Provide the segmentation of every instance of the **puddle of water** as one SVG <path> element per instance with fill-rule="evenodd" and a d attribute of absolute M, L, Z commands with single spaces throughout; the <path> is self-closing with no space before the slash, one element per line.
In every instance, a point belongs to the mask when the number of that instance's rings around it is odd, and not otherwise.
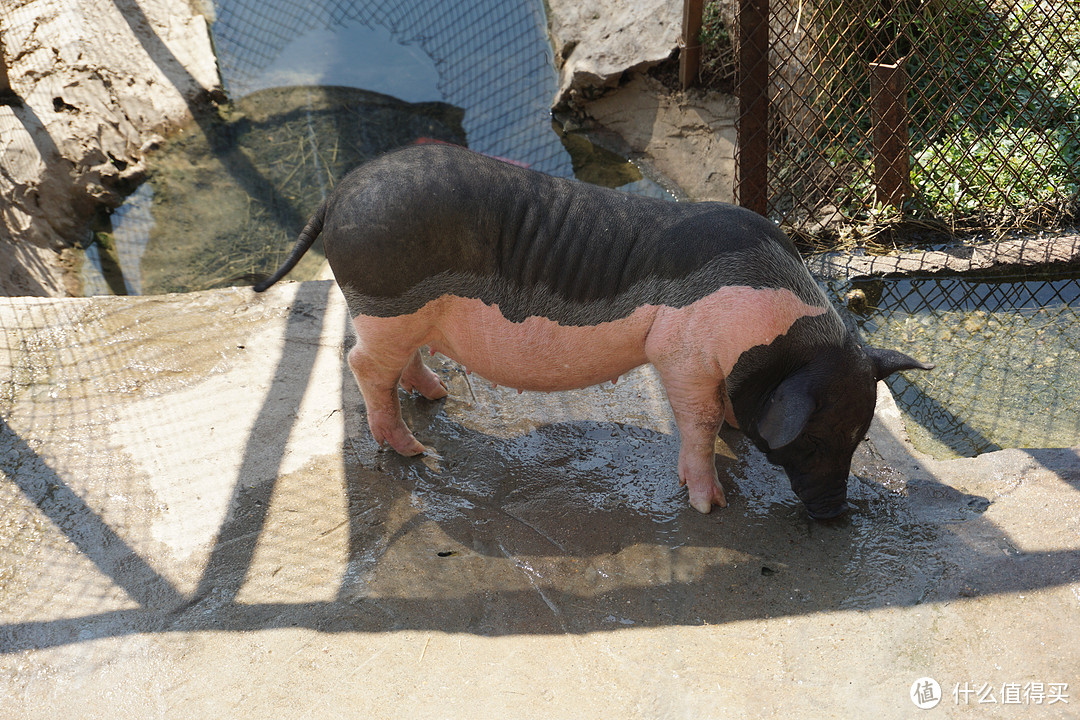
<path fill-rule="evenodd" d="M 476 516 L 473 510 L 494 501 L 501 507 L 518 508 L 518 516 L 544 517 L 544 507 L 568 503 L 587 512 L 605 512 L 619 507 L 662 525 L 671 523 L 686 507 L 685 490 L 678 486 L 676 474 L 678 445 L 665 399 L 651 370 L 637 370 L 621 378 L 618 386 L 595 386 L 573 393 L 517 393 L 495 390 L 474 375 L 473 392 L 453 361 L 445 360 L 441 366 L 453 397 L 445 404 L 403 404 L 406 421 L 418 435 L 438 448 L 439 456 L 423 462 L 386 460 L 383 470 L 404 476 L 414 483 L 417 504 L 427 516 L 442 518 Z M 638 426 L 633 419 L 600 421 L 596 417 L 625 417 L 626 397 L 634 397 L 637 406 L 645 415 Z"/>
<path fill-rule="evenodd" d="M 339 15 L 319 15 L 304 0 L 275 0 L 272 13 L 227 0 L 218 0 L 213 31 L 224 83 L 235 102 L 223 108 L 198 112 L 197 120 L 148 156 L 149 180 L 120 208 L 96 223 L 81 271 L 84 294 L 151 294 L 205 289 L 248 282 L 280 264 L 313 209 L 339 178 L 357 165 L 385 151 L 426 138 L 458 143 L 550 173 L 657 197 L 672 197 L 625 158 L 598 148 L 581 136 L 555 133 L 548 106 L 557 86 L 541 1 L 483 0 L 465 9 L 422 0 L 407 12 L 392 11 L 374 2 L 357 1 Z M 323 263 L 318 244 L 291 275 L 292 279 L 314 278 Z"/>
<path fill-rule="evenodd" d="M 864 292 L 869 308 L 860 314 L 847 312 L 870 345 L 896 349 L 938 366 L 929 373 L 912 372 L 895 375 L 887 380 L 906 419 L 911 439 L 920 450 L 939 458 L 967 457 L 1006 447 L 1071 447 L 1080 444 L 1080 372 L 1080 276 L 1074 274 L 1045 277 L 1020 276 L 991 278 L 937 277 L 893 279 L 829 284 L 834 300 L 839 306 L 852 288 Z"/>
<path fill-rule="evenodd" d="M 464 144 L 461 110 L 444 103 L 409 103 L 381 94 L 341 87 L 287 87 L 256 91 L 226 109 L 206 112 L 198 121 L 164 143 L 150 160 L 150 180 L 97 231 L 96 253 L 109 252 L 111 264 L 122 270 L 124 286 L 108 275 L 109 264 L 84 264 L 85 288 L 91 292 L 102 287 L 152 294 L 206 289 L 247 282 L 250 275 L 271 269 L 281 261 L 311 212 L 338 179 L 356 165 L 384 151 L 425 137 Z M 295 279 L 312 279 L 321 265 L 321 248 L 317 247 L 292 274 Z"/>
<path fill-rule="evenodd" d="M 144 183 L 129 196 L 123 206 L 114 211 L 111 219 L 112 229 L 112 247 L 106 247 L 99 241 L 88 246 L 82 275 L 84 295 L 89 296 L 114 294 L 143 295 L 141 263 L 154 223 L 152 206 L 154 194 L 151 183 Z M 110 260 L 115 262 L 117 273 L 110 273 Z"/>

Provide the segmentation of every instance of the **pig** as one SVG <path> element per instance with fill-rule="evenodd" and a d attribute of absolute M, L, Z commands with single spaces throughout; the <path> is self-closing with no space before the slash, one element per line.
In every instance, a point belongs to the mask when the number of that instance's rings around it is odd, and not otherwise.
<path fill-rule="evenodd" d="M 280 268 L 253 288 L 260 293 L 286 275 L 322 233 L 325 254 L 348 307 L 357 338 L 347 360 L 361 390 L 373 439 L 408 457 L 426 452 L 402 419 L 397 386 L 435 400 L 447 396 L 446 386 L 421 360 L 422 347 L 443 354 L 497 385 L 536 391 L 572 390 L 611 380 L 646 362 L 655 366 L 668 398 L 680 436 L 678 475 L 693 508 L 703 513 L 728 505 L 715 469 L 714 442 L 723 421 L 741 429 L 772 463 L 784 468 L 792 489 L 813 519 L 833 518 L 847 511 L 846 491 L 852 454 L 870 427 L 876 400 L 876 382 L 896 371 L 933 368 L 897 351 L 865 347 L 850 333 L 809 272 L 789 238 L 772 222 L 746 209 L 719 202 L 673 203 L 550 176 L 452 145 L 428 144 L 394 150 L 349 172 L 319 206 Z"/>

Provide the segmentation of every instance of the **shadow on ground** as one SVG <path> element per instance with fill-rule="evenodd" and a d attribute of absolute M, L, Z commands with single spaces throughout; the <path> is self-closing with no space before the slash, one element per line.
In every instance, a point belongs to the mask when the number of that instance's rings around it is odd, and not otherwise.
<path fill-rule="evenodd" d="M 1023 483 L 1007 463 L 943 472 L 952 465 L 905 455 L 901 468 L 887 428 L 857 453 L 850 493 L 853 512 L 836 523 L 811 522 L 776 470 L 736 431 L 722 432 L 717 461 L 730 506 L 705 517 L 688 508 L 675 479 L 677 440 L 657 382 L 649 370 L 637 370 L 617 385 L 552 396 L 491 388 L 446 361 L 431 360 L 453 393 L 445 403 L 405 398 L 406 419 L 435 453 L 409 460 L 376 449 L 364 424 L 362 404 L 341 357 L 341 329 L 322 326 L 329 283 L 304 283 L 279 315 L 285 349 L 278 360 L 255 358 L 268 368 L 266 390 L 253 397 L 229 353 L 257 348 L 255 305 L 238 290 L 206 294 L 210 306 L 233 292 L 232 307 L 207 322 L 203 352 L 226 357 L 215 381 L 239 387 L 254 411 L 232 475 L 194 476 L 231 401 L 213 391 L 198 409 L 171 400 L 166 406 L 190 415 L 175 430 L 194 433 L 183 446 L 192 464 L 192 480 L 231 495 L 223 521 L 202 554 L 170 552 L 154 541 L 153 521 L 126 520 L 113 527 L 117 497 L 136 497 L 147 476 L 95 430 L 116 419 L 107 408 L 144 392 L 155 398 L 199 389 L 201 378 L 190 378 L 171 388 L 149 379 L 92 392 L 69 377 L 26 378 L 27 364 L 51 353 L 69 353 L 69 365 L 49 372 L 70 373 L 93 343 L 68 345 L 82 321 L 54 333 L 56 347 L 42 349 L 45 338 L 30 335 L 9 344 L 14 378 L 22 383 L 0 429 L 0 470 L 22 498 L 3 512 L 7 524 L 39 527 L 6 543 L 7 619 L 0 622 L 0 652 L 11 653 L 131 634 L 305 627 L 326 633 L 431 630 L 482 635 L 580 633 L 640 627 L 718 625 L 737 621 L 940 603 L 1057 586 L 1080 579 L 1080 552 L 1064 530 L 1039 550 L 1018 543 L 995 519 L 1027 511 L 994 513 L 1024 486 L 1052 505 L 1056 494 L 1076 495 L 1079 462 L 1074 451 L 1029 451 L 1027 468 L 1042 468 L 1067 484 Z M 298 434 L 312 433 L 302 413 L 320 346 L 336 354 L 341 403 L 328 399 L 314 415 L 344 428 L 338 457 L 322 453 L 289 466 Z M 41 576 L 26 583 L 17 563 L 57 530 L 56 551 L 80 556 L 72 565 L 41 566 Z M 85 602 L 69 596 L 93 574 L 122 598 Z M 98 309 L 100 333 L 111 329 L 99 316 L 122 301 L 77 301 Z M 155 332 L 149 299 L 137 313 L 145 332 Z M 148 493 L 146 515 L 171 513 Z M 114 340 L 114 373 L 129 367 Z M 147 427 L 170 419 L 146 417 Z"/>

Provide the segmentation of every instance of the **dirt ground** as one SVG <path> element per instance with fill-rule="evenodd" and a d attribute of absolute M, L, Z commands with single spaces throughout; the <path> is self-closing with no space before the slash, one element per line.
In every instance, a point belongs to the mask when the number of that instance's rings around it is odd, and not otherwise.
<path fill-rule="evenodd" d="M 364 424 L 362 403 L 344 362 L 346 315 L 331 281 L 283 284 L 261 297 L 244 288 L 148 298 L 9 299 L 0 304 L 0 372 L 12 376 L 0 408 L 0 718 L 375 717 L 665 718 L 852 717 L 1077 717 L 1080 704 L 1080 459 L 1077 449 L 1008 451 L 941 463 L 912 451 L 888 392 L 880 394 L 878 419 L 854 460 L 849 517 L 833 525 L 810 522 L 781 475 L 734 430 L 721 433 L 718 461 L 730 506 L 703 517 L 688 507 L 675 473 L 678 440 L 662 390 L 650 370 L 638 370 L 614 385 L 548 395 L 493 388 L 441 357 L 428 358 L 452 390 L 446 402 L 405 398 L 406 419 L 435 453 L 408 461 L 376 448 Z M 940 704 L 921 711 L 909 693 L 934 694 Z"/>

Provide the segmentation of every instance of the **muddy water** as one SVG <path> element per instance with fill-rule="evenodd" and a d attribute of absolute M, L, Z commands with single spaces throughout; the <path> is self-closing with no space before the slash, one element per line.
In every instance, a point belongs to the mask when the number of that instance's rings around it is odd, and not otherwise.
<path fill-rule="evenodd" d="M 1044 277 L 1011 277 L 979 280 L 956 277 L 892 279 L 830 286 L 835 300 L 840 305 L 852 289 L 865 293 L 867 308 L 849 314 L 870 344 L 897 349 L 938 366 L 932 373 L 909 372 L 887 380 L 906 418 L 910 435 L 918 449 L 941 458 L 969 456 L 1001 448 L 1073 447 L 1080 443 L 1080 351 L 1080 279 L 1074 275 Z"/>
<path fill-rule="evenodd" d="M 541 394 L 494 387 L 439 357 L 428 360 L 449 386 L 451 397 L 438 403 L 411 396 L 402 400 L 405 419 L 431 452 L 420 458 L 403 458 L 377 449 L 363 424 L 363 412 L 346 417 L 352 494 L 365 510 L 353 530 L 365 538 L 347 573 L 345 597 L 376 604 L 404 626 L 424 625 L 432 603 L 446 604 L 440 623 L 461 623 L 484 632 L 578 632 L 666 624 L 710 624 L 746 618 L 801 614 L 827 608 L 865 609 L 925 602 L 944 571 L 949 550 L 936 523 L 976 521 L 988 503 L 983 499 L 931 482 L 933 492 L 908 494 L 909 479 L 878 472 L 874 458 L 863 447 L 856 458 L 849 496 L 854 511 L 841 521 L 827 524 L 810 522 L 782 472 L 769 464 L 738 431 L 724 430 L 716 444 L 719 472 L 730 506 L 704 516 L 691 509 L 677 481 L 678 436 L 656 376 L 649 368 L 637 369 L 618 382 L 571 393 Z"/>
<path fill-rule="evenodd" d="M 289 87 L 258 91 L 231 106 L 204 111 L 197 121 L 167 141 L 149 157 L 150 179 L 118 211 L 98 224 L 89 260 L 84 273 L 85 294 L 161 293 L 204 289 L 248 282 L 252 275 L 272 269 L 284 256 L 298 232 L 321 199 L 349 169 L 379 153 L 424 138 L 464 144 L 461 110 L 443 103 L 408 103 L 376 93 L 337 87 Z M 295 279 L 311 279 L 322 261 L 318 247 L 295 272 Z"/>

